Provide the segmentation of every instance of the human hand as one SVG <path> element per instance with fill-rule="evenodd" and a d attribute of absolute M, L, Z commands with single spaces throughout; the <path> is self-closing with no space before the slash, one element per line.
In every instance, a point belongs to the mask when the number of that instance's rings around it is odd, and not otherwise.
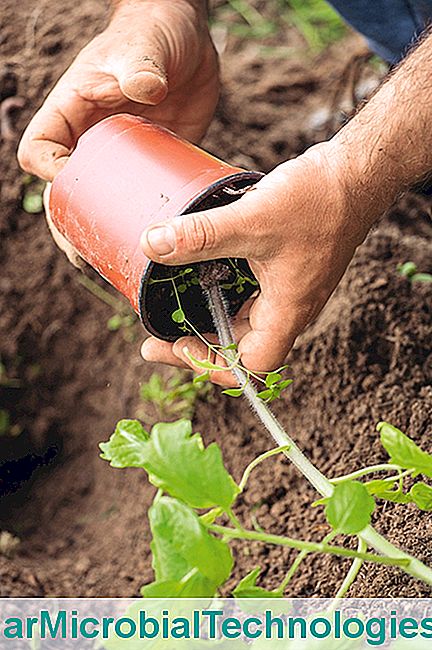
<path fill-rule="evenodd" d="M 217 56 L 208 31 L 204 3 L 197 0 L 132 0 L 132 2 L 119 2 L 107 29 L 90 42 L 80 53 L 49 95 L 26 129 L 19 146 L 18 158 L 23 170 L 51 181 L 66 161 L 81 134 L 89 127 L 109 115 L 123 112 L 146 117 L 170 129 L 189 140 L 198 141 L 204 134 L 212 117 L 217 100 L 219 88 Z"/>
<path fill-rule="evenodd" d="M 151 226 L 142 236 L 142 247 L 145 254 L 154 261 L 168 265 L 183 264 L 225 257 L 246 257 L 262 289 L 247 312 L 243 312 L 234 324 L 234 328 L 242 364 L 251 371 L 270 371 L 282 365 L 296 338 L 310 321 L 316 317 L 337 285 L 357 247 L 363 240 L 374 218 L 373 210 L 351 205 L 347 186 L 349 174 L 331 143 L 324 143 L 311 148 L 303 155 L 279 166 L 261 180 L 241 198 L 230 205 L 179 217 Z M 196 359 L 207 358 L 207 350 L 198 339 L 184 337 L 172 344 L 151 337 L 141 346 L 144 359 L 180 366 L 192 366 L 184 352 L 185 345 Z M 223 385 L 236 385 L 230 372 L 212 372 L 212 380 Z"/>

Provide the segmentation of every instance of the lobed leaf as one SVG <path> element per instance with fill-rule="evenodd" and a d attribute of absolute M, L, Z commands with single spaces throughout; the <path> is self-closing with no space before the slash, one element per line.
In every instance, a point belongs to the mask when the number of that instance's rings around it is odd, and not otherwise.
<path fill-rule="evenodd" d="M 349 535 L 358 533 L 364 529 L 371 521 L 371 516 L 375 507 L 375 502 L 372 496 L 368 492 L 365 486 L 360 481 L 346 481 L 335 486 L 333 493 L 330 497 L 326 505 L 325 512 L 328 522 L 336 532 Z"/>
<path fill-rule="evenodd" d="M 115 430 L 108 442 L 100 443 L 99 446 L 102 452 L 101 458 L 110 461 L 111 466 L 116 468 L 135 467 L 142 467 L 144 461 L 143 450 L 145 445 L 149 439 L 149 435 L 144 429 L 140 422 L 136 420 L 124 419 L 118 422 Z"/>
<path fill-rule="evenodd" d="M 261 567 L 257 567 L 245 576 L 245 577 L 241 579 L 233 591 L 233 595 L 237 598 L 283 598 L 283 592 L 275 590 L 271 591 L 256 585 L 256 582 L 261 572 Z"/>
<path fill-rule="evenodd" d="M 173 580 L 157 581 L 151 583 L 141 588 L 141 595 L 147 598 L 200 598 L 213 597 L 215 593 L 214 583 L 205 578 L 198 570 L 194 569 L 182 579 L 177 581 Z"/>
<path fill-rule="evenodd" d="M 176 499 L 168 497 L 162 497 L 151 505 L 149 512 L 150 525 L 153 537 L 151 546 L 156 583 L 178 582 L 185 581 L 190 592 L 189 595 L 214 595 L 218 587 L 223 584 L 230 575 L 233 565 L 233 559 L 228 544 L 210 534 L 195 512 L 189 507 Z"/>
<path fill-rule="evenodd" d="M 402 488 L 399 484 L 397 480 L 393 482 L 377 479 L 365 483 L 365 486 L 369 494 L 382 499 L 397 503 L 408 503 L 412 502 L 412 498 L 407 494 L 404 493 Z"/>
<path fill-rule="evenodd" d="M 381 442 L 383 446 L 389 454 L 391 463 L 396 464 L 405 469 L 411 469 L 415 470 L 416 474 L 423 474 L 432 479 L 432 455 L 424 451 L 406 435 L 397 428 L 392 425 L 385 422 L 381 422 L 377 425 L 377 429 L 380 434 Z"/>
<path fill-rule="evenodd" d="M 410 495 L 412 499 L 419 509 L 426 511 L 432 511 L 432 487 L 423 482 L 418 482 L 412 487 L 410 491 Z"/>
<path fill-rule="evenodd" d="M 226 510 L 230 508 L 240 490 L 224 466 L 220 448 L 214 442 L 205 449 L 200 434 L 192 435 L 192 426 L 190 420 L 179 420 L 173 423 L 159 423 L 152 428 L 150 439 L 146 442 L 142 457 L 142 465 L 149 474 L 149 480 L 157 487 L 180 499 L 192 507 L 197 508 L 207 508 L 215 506 L 219 506 Z"/>

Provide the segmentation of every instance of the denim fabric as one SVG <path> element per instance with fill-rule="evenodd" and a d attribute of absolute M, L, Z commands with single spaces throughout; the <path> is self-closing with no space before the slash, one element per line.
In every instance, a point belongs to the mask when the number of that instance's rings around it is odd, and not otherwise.
<path fill-rule="evenodd" d="M 410 46 L 427 26 L 432 23 L 432 0 L 327 0 L 351 26 L 365 36 L 372 50 L 391 64 L 395 64 L 403 58 Z"/>

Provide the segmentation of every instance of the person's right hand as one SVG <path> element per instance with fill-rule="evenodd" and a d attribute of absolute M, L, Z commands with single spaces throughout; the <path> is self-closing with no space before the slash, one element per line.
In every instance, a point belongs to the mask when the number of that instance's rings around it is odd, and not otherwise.
<path fill-rule="evenodd" d="M 213 115 L 219 92 L 219 82 L 217 56 L 207 28 L 205 3 L 200 0 L 126 0 L 119 2 L 108 27 L 82 50 L 52 91 L 25 131 L 18 150 L 19 163 L 24 170 L 48 180 L 52 180 L 74 148 L 79 137 L 86 129 L 107 116 L 124 112 L 149 118 L 188 139 L 196 142 L 203 136 Z"/>

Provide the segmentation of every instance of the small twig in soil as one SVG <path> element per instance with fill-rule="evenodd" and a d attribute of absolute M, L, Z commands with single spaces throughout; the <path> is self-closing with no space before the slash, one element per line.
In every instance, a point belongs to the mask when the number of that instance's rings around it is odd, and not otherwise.
<path fill-rule="evenodd" d="M 17 109 L 22 109 L 25 104 L 24 98 L 17 96 L 8 97 L 1 102 L 0 107 L 0 136 L 2 140 L 11 142 L 16 140 L 17 134 L 11 122 L 11 112 Z"/>

